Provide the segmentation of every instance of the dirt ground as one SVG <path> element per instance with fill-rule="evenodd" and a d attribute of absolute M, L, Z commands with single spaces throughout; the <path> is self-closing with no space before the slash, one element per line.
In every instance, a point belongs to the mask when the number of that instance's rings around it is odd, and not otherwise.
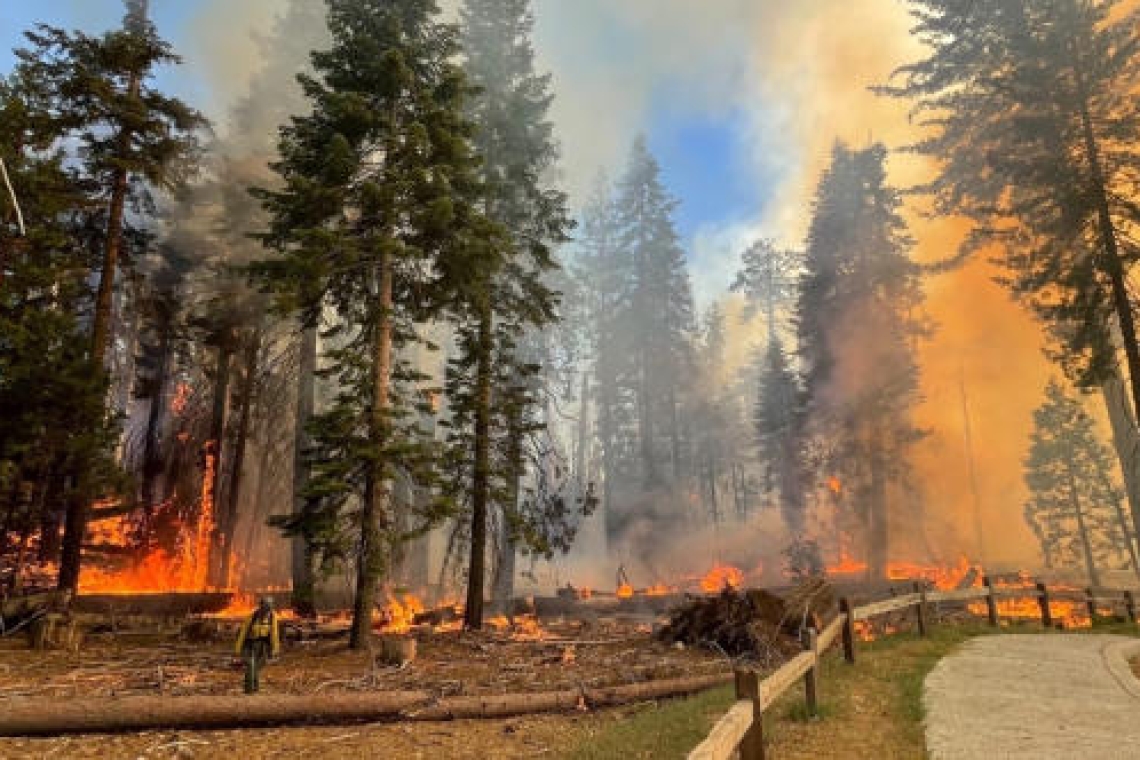
<path fill-rule="evenodd" d="M 653 642 L 643 624 L 599 621 L 545 625 L 544 640 L 517 639 L 501 633 L 434 633 L 417 635 L 418 658 L 405 668 L 373 666 L 369 654 L 349 651 L 344 639 L 294 643 L 264 672 L 263 693 L 341 693 L 369 690 L 426 690 L 441 696 L 543 691 L 584 686 L 603 686 L 708 673 L 727 667 L 723 656 L 691 649 L 678 649 Z M 591 723 L 619 719 L 624 708 L 593 713 L 547 715 L 505 720 L 434 723 L 384 723 L 350 726 L 251 729 L 227 731 L 157 731 L 123 735 L 0 740 L 0 758 L 239 758 L 243 759 L 304 757 L 345 758 L 511 758 L 558 757 L 571 737 L 585 732 Z M 0 712 L 6 699 L 53 697 L 63 700 L 133 695 L 200 695 L 241 693 L 242 674 L 235 666 L 230 638 L 207 641 L 137 633 L 89 636 L 78 653 L 30 651 L 22 636 L 0 640 Z"/>

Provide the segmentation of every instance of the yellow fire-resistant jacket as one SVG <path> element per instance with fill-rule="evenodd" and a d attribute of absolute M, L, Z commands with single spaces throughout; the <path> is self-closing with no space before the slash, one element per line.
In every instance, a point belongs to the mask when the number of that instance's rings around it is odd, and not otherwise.
<path fill-rule="evenodd" d="M 270 651 L 272 656 L 276 657 L 280 652 L 280 641 L 278 621 L 276 613 L 271 611 L 267 616 L 256 621 L 258 614 L 256 610 L 242 625 L 235 646 L 235 652 L 237 656 L 241 656 L 244 645 L 248 639 L 268 639 L 270 643 Z"/>

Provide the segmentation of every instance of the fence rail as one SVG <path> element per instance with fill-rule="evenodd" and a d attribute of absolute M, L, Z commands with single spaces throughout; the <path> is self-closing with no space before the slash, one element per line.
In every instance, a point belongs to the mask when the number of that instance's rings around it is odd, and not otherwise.
<path fill-rule="evenodd" d="M 766 710 L 802 679 L 809 713 L 817 716 L 821 656 L 840 638 L 845 660 L 851 664 L 856 663 L 856 622 L 914 608 L 917 632 L 926 636 L 928 620 L 927 604 L 941 602 L 965 602 L 982 600 L 986 602 L 988 624 L 996 627 L 1000 622 L 998 600 L 1011 598 L 1037 600 L 1043 627 L 1054 627 L 1050 603 L 1058 599 L 1084 601 L 1091 621 L 1097 620 L 1099 603 L 1123 604 L 1127 619 L 1134 624 L 1138 621 L 1133 590 L 1093 589 L 1050 589 L 1042 582 L 1030 587 L 995 587 L 987 577 L 981 587 L 950 590 L 928 590 L 916 583 L 913 592 L 854 607 L 846 597 L 839 600 L 839 614 L 821 631 L 807 630 L 803 639 L 804 651 L 761 680 L 755 669 L 738 669 L 735 673 L 736 701 L 703 741 L 688 756 L 689 760 L 731 760 L 739 750 L 739 760 L 764 760 L 763 717 Z"/>

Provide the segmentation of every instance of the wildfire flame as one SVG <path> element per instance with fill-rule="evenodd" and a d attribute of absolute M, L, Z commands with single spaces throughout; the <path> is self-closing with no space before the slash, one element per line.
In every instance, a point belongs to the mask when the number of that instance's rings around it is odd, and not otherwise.
<path fill-rule="evenodd" d="M 170 409 L 175 416 L 181 416 L 184 412 L 187 406 L 192 390 L 190 386 L 183 382 L 177 384 L 173 398 L 172 396 L 170 404 Z"/>
<path fill-rule="evenodd" d="M 620 585 L 616 591 L 616 596 L 621 599 L 633 598 L 634 594 L 634 589 L 629 583 Z"/>
<path fill-rule="evenodd" d="M 737 568 L 725 565 L 717 565 L 702 578 L 700 583 L 702 590 L 708 593 L 718 593 L 726 587 L 739 588 L 743 585 L 744 573 Z"/>
<path fill-rule="evenodd" d="M 413 594 L 404 594 L 402 599 L 396 596 L 389 596 L 388 601 L 373 621 L 374 626 L 387 633 L 406 633 L 411 629 L 416 616 L 423 613 L 425 608 L 421 600 Z"/>
<path fill-rule="evenodd" d="M 838 477 L 832 476 L 827 479 L 827 487 L 836 497 L 842 495 L 842 482 Z"/>

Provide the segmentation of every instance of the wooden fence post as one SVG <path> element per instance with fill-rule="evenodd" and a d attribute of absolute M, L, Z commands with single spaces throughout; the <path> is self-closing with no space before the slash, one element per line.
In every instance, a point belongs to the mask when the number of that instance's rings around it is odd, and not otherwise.
<path fill-rule="evenodd" d="M 1039 602 L 1041 613 L 1043 627 L 1048 628 L 1052 628 L 1053 626 L 1047 586 L 1042 582 L 1036 582 L 1036 588 L 1039 594 Z"/>
<path fill-rule="evenodd" d="M 737 700 L 750 700 L 753 705 L 753 717 L 751 726 L 742 739 L 740 746 L 740 760 L 764 760 L 763 733 L 763 712 L 758 674 L 753 669 L 735 670 L 735 688 Z"/>
<path fill-rule="evenodd" d="M 1126 614 L 1129 621 L 1135 624 L 1137 621 L 1137 617 L 1135 599 L 1132 590 L 1125 590 L 1124 594 Z"/>
<path fill-rule="evenodd" d="M 842 643 L 845 661 L 850 664 L 856 664 L 855 647 L 854 623 L 851 604 L 845 596 L 839 599 L 839 605 L 840 613 L 845 616 L 842 631 Z"/>
<path fill-rule="evenodd" d="M 987 590 L 986 600 L 988 621 L 990 625 L 995 627 L 999 625 L 997 606 L 996 600 L 994 594 L 994 588 L 991 580 L 988 576 L 984 576 L 983 583 Z"/>
<path fill-rule="evenodd" d="M 1095 598 L 1093 590 L 1091 587 L 1086 588 L 1086 604 L 1091 626 L 1096 622 L 1097 611 Z"/>
<path fill-rule="evenodd" d="M 927 634 L 927 602 L 926 589 L 924 584 L 916 581 L 913 585 L 914 591 L 920 595 L 920 599 L 916 606 L 916 622 L 919 635 L 925 637 Z"/>
<path fill-rule="evenodd" d="M 813 663 L 804 676 L 806 704 L 810 715 L 814 717 L 818 716 L 818 691 L 820 658 L 819 656 L 818 633 L 813 627 L 803 631 L 802 640 L 805 650 L 813 653 Z"/>

